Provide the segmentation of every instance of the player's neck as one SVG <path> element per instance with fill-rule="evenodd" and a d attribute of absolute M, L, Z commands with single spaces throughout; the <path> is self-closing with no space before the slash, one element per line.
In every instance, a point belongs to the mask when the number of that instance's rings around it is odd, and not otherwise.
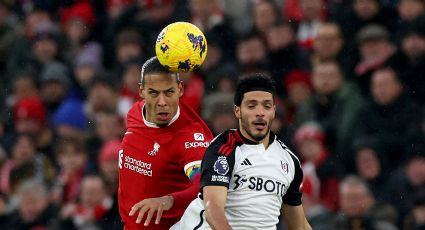
<path fill-rule="evenodd" d="M 263 144 L 265 149 L 267 149 L 269 145 L 270 141 L 269 140 L 270 136 L 270 132 L 268 132 L 268 133 L 259 143 Z"/>
<path fill-rule="evenodd" d="M 247 132 L 242 128 L 240 126 L 240 132 L 244 138 L 249 140 L 255 143 L 259 144 L 263 144 L 264 148 L 267 149 L 270 143 L 270 132 L 268 132 L 266 136 L 261 140 L 259 141 L 255 139 Z"/>

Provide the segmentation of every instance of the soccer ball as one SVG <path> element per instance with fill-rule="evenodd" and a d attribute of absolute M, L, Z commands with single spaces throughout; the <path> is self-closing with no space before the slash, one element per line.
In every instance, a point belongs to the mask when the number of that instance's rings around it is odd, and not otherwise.
<path fill-rule="evenodd" d="M 164 67 L 173 72 L 187 72 L 197 68 L 204 62 L 207 52 L 207 42 L 205 37 L 201 30 L 193 24 L 186 22 L 177 22 L 170 24 L 163 29 L 157 37 L 155 49 L 156 55 L 159 61 Z"/>

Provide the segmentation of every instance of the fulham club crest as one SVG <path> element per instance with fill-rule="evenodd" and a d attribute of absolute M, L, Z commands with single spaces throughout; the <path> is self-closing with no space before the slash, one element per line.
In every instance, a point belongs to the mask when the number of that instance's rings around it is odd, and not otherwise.
<path fill-rule="evenodd" d="M 284 173 L 287 174 L 289 172 L 288 163 L 281 160 L 281 167 Z"/>

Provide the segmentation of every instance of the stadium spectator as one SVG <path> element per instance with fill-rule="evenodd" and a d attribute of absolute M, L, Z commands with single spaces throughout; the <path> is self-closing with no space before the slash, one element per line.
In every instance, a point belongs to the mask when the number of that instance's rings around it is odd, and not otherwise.
<path fill-rule="evenodd" d="M 296 147 L 298 155 L 299 155 L 304 176 L 303 181 L 303 186 L 302 190 L 311 202 L 322 205 L 327 209 L 334 212 L 338 206 L 338 176 L 341 172 L 338 172 L 338 164 L 334 159 L 330 158 L 330 154 L 326 146 L 326 137 L 319 124 L 312 122 L 308 122 L 301 125 L 296 131 L 294 137 L 294 143 Z"/>
<path fill-rule="evenodd" d="M 85 144 L 82 139 L 75 137 L 65 137 L 58 140 L 56 144 L 55 154 L 56 160 L 59 166 L 59 170 L 52 191 L 52 198 L 55 203 L 60 204 L 75 201 L 79 195 L 81 187 L 81 183 L 83 176 L 91 171 Z"/>
<path fill-rule="evenodd" d="M 352 79 L 352 72 L 354 67 L 355 61 L 355 52 L 350 49 L 349 45 L 344 42 L 344 38 L 342 34 L 340 26 L 334 22 L 324 22 L 317 25 L 316 35 L 314 36 L 311 58 L 311 63 L 315 64 L 315 63 L 323 61 L 333 60 L 337 60 L 344 72 L 344 74 L 348 79 Z"/>
<path fill-rule="evenodd" d="M 138 93 L 139 88 L 138 85 L 140 74 L 140 60 L 136 58 L 137 59 L 131 59 L 124 63 L 120 74 L 121 76 L 120 77 L 122 80 L 120 95 L 127 98 L 132 101 L 132 104 L 140 100 L 140 97 Z"/>
<path fill-rule="evenodd" d="M 115 43 L 115 49 L 116 61 L 118 65 L 116 68 L 119 68 L 119 66 L 124 66 L 124 64 L 131 60 L 136 59 L 141 59 L 146 56 L 144 48 L 144 42 L 142 37 L 139 32 L 135 29 L 131 28 L 126 28 L 118 33 Z"/>
<path fill-rule="evenodd" d="M 121 139 L 125 131 L 124 122 L 122 117 L 117 114 L 113 112 L 102 112 L 97 114 L 96 115 L 96 119 L 94 123 L 95 128 L 93 133 L 96 134 L 91 136 L 87 141 L 87 148 L 89 156 L 89 160 L 92 162 L 98 162 L 99 152 L 103 145 L 112 140 Z"/>
<path fill-rule="evenodd" d="M 366 138 L 360 139 L 354 144 L 354 158 L 355 162 L 356 174 L 367 183 L 369 189 L 372 193 L 378 202 L 387 201 L 388 189 L 388 183 L 389 174 L 391 170 L 388 161 L 387 157 L 382 153 L 382 148 L 379 141 L 375 139 L 371 138 Z"/>
<path fill-rule="evenodd" d="M 384 6 L 381 1 L 377 0 L 353 0 L 352 4 L 348 5 L 349 9 L 347 10 L 340 9 L 340 13 L 336 20 L 340 25 L 345 39 L 349 44 L 353 44 L 355 36 L 361 29 L 365 27 L 369 24 L 377 24 L 384 27 L 385 29 L 390 31 L 394 31 L 396 27 L 397 18 L 397 13 L 395 9 L 390 7 Z"/>
<path fill-rule="evenodd" d="M 40 92 L 43 102 L 46 107 L 47 116 L 50 119 L 53 113 L 57 110 L 59 106 L 62 102 L 67 96 L 67 92 L 72 86 L 70 75 L 66 66 L 59 62 L 50 62 L 45 65 L 41 73 L 40 79 L 41 81 L 41 87 Z"/>
<path fill-rule="evenodd" d="M 97 114 L 96 119 L 96 136 L 103 142 L 122 138 L 124 131 L 124 125 L 123 120 L 120 116 L 115 113 L 109 112 L 103 112 L 105 113 L 101 113 Z"/>
<path fill-rule="evenodd" d="M 357 137 L 364 138 L 376 138 L 383 147 L 382 152 L 390 163 L 391 167 L 396 168 L 408 157 L 407 152 L 408 140 L 413 139 L 408 135 L 420 124 L 421 118 L 420 107 L 413 101 L 409 97 L 405 92 L 397 74 L 394 70 L 388 67 L 383 67 L 375 71 L 372 76 L 370 89 L 373 101 L 370 101 L 357 118 L 359 123 L 356 125 Z"/>
<path fill-rule="evenodd" d="M 6 99 L 6 105 L 9 107 L 13 107 L 16 103 L 22 99 L 31 97 L 35 97 L 40 95 L 40 92 L 36 75 L 31 71 L 22 70 L 24 71 L 17 73 L 14 79 L 13 84 L 13 90 L 8 96 Z"/>
<path fill-rule="evenodd" d="M 32 57 L 29 61 L 33 62 L 33 65 L 39 69 L 44 65 L 51 61 L 55 60 L 60 61 L 61 57 L 60 40 L 61 33 L 59 27 L 55 23 L 51 22 L 44 22 L 46 23 L 41 23 L 36 26 L 34 31 L 34 35 L 31 41 L 32 42 L 31 53 Z"/>
<path fill-rule="evenodd" d="M 19 134 L 22 133 L 26 133 L 32 135 L 36 143 L 37 149 L 46 149 L 51 144 L 52 138 L 52 134 L 51 130 L 47 126 L 47 119 L 46 110 L 44 105 L 41 100 L 38 96 L 24 98 L 17 102 L 13 109 L 13 117 L 14 131 Z"/>
<path fill-rule="evenodd" d="M 216 93 L 233 93 L 235 89 L 236 82 L 239 74 L 239 70 L 234 62 L 229 62 L 223 61 L 225 62 L 214 63 L 217 65 L 211 68 L 211 72 L 207 69 L 200 68 L 201 74 L 204 74 L 205 80 L 205 90 L 206 96 Z M 209 58 L 207 54 L 206 60 Z M 222 52 L 221 50 L 218 52 Z"/>
<path fill-rule="evenodd" d="M 300 7 L 303 17 L 298 23 L 297 40 L 300 46 L 306 49 L 311 50 L 313 46 L 314 39 L 317 33 L 318 26 L 320 23 L 325 21 L 326 17 L 326 6 L 322 0 L 300 0 Z"/>
<path fill-rule="evenodd" d="M 425 4 L 423 1 L 417 0 L 400 0 L 398 4 L 398 13 L 401 20 L 401 25 L 403 25 L 407 22 L 411 22 L 420 17 L 425 16 Z M 401 29 L 403 28 L 398 28 Z"/>
<path fill-rule="evenodd" d="M 17 192 L 18 204 L 18 208 L 10 214 L 8 215 L 6 224 L 2 225 L 5 229 L 50 229 L 56 227 L 56 219 L 58 208 L 49 202 L 49 193 L 47 187 L 41 182 L 37 180 L 27 180 L 20 185 Z"/>
<path fill-rule="evenodd" d="M 302 71 L 298 70 L 295 70 L 288 73 L 284 78 L 284 87 L 287 93 L 287 99 L 286 104 L 285 117 L 286 121 L 292 124 L 295 122 L 296 117 L 296 113 L 301 105 L 307 101 L 310 97 L 312 93 L 311 77 L 309 72 Z"/>
<path fill-rule="evenodd" d="M 27 13 L 24 18 L 24 21 L 21 30 L 18 25 L 16 29 L 19 35 L 17 39 L 13 41 L 11 48 L 14 52 L 11 53 L 7 61 L 7 74 L 8 82 L 13 79 L 13 76 L 22 69 L 23 66 L 30 69 L 35 69 L 36 71 L 40 71 L 40 66 L 34 63 L 32 59 L 33 59 L 32 52 L 31 53 L 33 43 L 37 40 L 37 34 L 42 34 L 44 28 L 45 35 L 49 35 L 49 26 L 46 27 L 46 25 L 51 25 L 54 31 L 53 34 L 57 35 L 58 29 L 54 26 L 51 18 L 47 11 L 40 9 L 34 9 Z M 47 42 L 49 44 L 53 44 L 53 50 L 55 45 L 56 44 Z"/>
<path fill-rule="evenodd" d="M 351 151 L 350 144 L 353 138 L 353 130 L 361 108 L 364 106 L 364 100 L 360 94 L 356 86 L 345 80 L 343 73 L 339 65 L 336 61 L 318 62 L 313 68 L 312 76 L 313 94 L 305 103 L 301 105 L 297 113 L 297 124 L 299 125 L 307 121 L 316 121 L 321 125 L 324 131 L 331 154 L 341 161 L 342 165 L 345 170 L 350 170 L 349 166 L 353 164 L 350 162 Z"/>
<path fill-rule="evenodd" d="M 98 73 L 103 71 L 102 58 L 102 50 L 97 45 L 93 44 L 86 45 L 84 50 L 78 53 L 73 62 L 73 71 L 75 79 L 78 84 L 78 89 L 83 92 L 78 92 L 84 100 L 89 86 L 93 79 Z"/>
<path fill-rule="evenodd" d="M 116 84 L 116 80 L 106 74 L 100 74 L 93 79 L 90 84 L 87 93 L 87 100 L 85 104 L 85 111 L 88 117 L 91 121 L 95 121 L 97 113 L 106 112 L 111 112 L 116 113 L 123 117 L 127 114 L 128 111 L 131 106 L 131 100 L 124 97 L 120 97 L 119 93 L 119 89 Z"/>
<path fill-rule="evenodd" d="M 204 96 L 204 92 L 205 86 L 203 77 L 200 74 L 192 72 L 187 72 L 189 73 L 181 73 L 179 74 L 180 80 L 181 80 L 185 87 L 185 92 L 181 98 L 181 100 L 193 110 L 197 113 L 201 113 L 201 107 L 202 99 Z"/>
<path fill-rule="evenodd" d="M 283 87 L 283 83 L 286 77 L 291 71 L 300 70 L 306 70 L 309 68 L 308 53 L 297 45 L 296 37 L 294 29 L 289 23 L 281 23 L 271 27 L 266 34 L 266 40 L 268 56 L 270 60 L 270 72 L 274 78 L 279 96 L 284 96 L 285 91 Z"/>
<path fill-rule="evenodd" d="M 101 50 L 100 44 L 94 41 L 90 41 L 91 36 L 91 32 L 96 23 L 96 19 L 93 5 L 88 1 L 78 1 L 67 5 L 63 5 L 59 11 L 59 16 L 62 29 L 66 38 L 66 48 L 64 55 L 68 63 L 74 64 L 76 57 L 81 53 L 86 52 L 85 50 L 91 46 L 96 46 Z"/>
<path fill-rule="evenodd" d="M 16 194 L 17 188 L 27 179 L 33 179 L 47 183 L 51 183 L 55 175 L 54 169 L 49 159 L 44 155 L 37 152 L 35 143 L 31 136 L 24 134 L 19 134 L 15 139 L 10 152 L 11 158 L 5 161 L 1 168 L 0 185 L 0 190 L 1 192 L 11 196 Z"/>
<path fill-rule="evenodd" d="M 281 21 L 281 14 L 278 6 L 275 1 L 271 0 L 261 0 L 253 3 L 252 10 L 252 14 L 253 24 L 251 29 L 251 33 L 259 34 L 263 39 L 265 37 L 267 32 L 276 24 Z"/>
<path fill-rule="evenodd" d="M 386 64 L 395 53 L 397 49 L 390 39 L 388 30 L 381 26 L 375 24 L 371 24 L 366 26 L 359 31 L 356 35 L 356 37 L 360 54 L 360 58 L 359 62 L 355 65 L 355 75 L 354 80 L 358 85 L 362 91 L 364 95 L 369 95 L 369 88 L 371 75 L 373 71 L 381 67 Z"/>
<path fill-rule="evenodd" d="M 119 152 L 121 149 L 121 143 L 119 139 L 111 140 L 105 142 L 102 146 L 99 152 L 98 156 L 98 160 L 99 170 L 100 174 L 105 181 L 105 184 L 108 194 L 114 197 L 114 199 L 117 199 L 118 187 L 118 174 Z"/>
<path fill-rule="evenodd" d="M 110 229 L 117 230 L 123 228 L 119 216 L 117 202 L 108 194 L 105 182 L 100 176 L 92 175 L 88 175 L 83 178 L 81 182 L 81 191 L 79 197 L 79 202 L 67 203 L 62 209 L 60 213 L 61 222 L 59 226 L 60 229 Z"/>
<path fill-rule="evenodd" d="M 252 33 L 245 35 L 241 36 L 237 42 L 237 51 L 236 49 L 237 62 L 242 73 L 257 72 L 268 68 L 270 64 L 267 55 L 267 48 L 263 40 L 259 35 Z"/>
<path fill-rule="evenodd" d="M 376 202 L 375 198 L 363 180 L 353 175 L 349 175 L 341 181 L 339 190 L 340 208 L 339 212 L 335 218 L 334 223 L 334 229 L 343 230 L 367 229 L 374 230 L 391 230 L 396 229 L 397 212 L 391 205 L 378 203 Z"/>
<path fill-rule="evenodd" d="M 415 209 L 415 202 L 416 198 L 425 192 L 425 158 L 423 152 L 414 155 L 410 157 L 406 163 L 398 170 L 394 173 L 395 175 L 390 178 L 389 183 L 389 189 L 387 190 L 388 196 L 388 203 L 391 203 L 398 211 L 400 218 L 401 222 L 409 213 Z"/>
<path fill-rule="evenodd" d="M 425 76 L 425 17 L 414 20 L 414 21 L 408 24 L 406 24 L 402 31 L 401 44 L 401 51 L 394 58 L 390 60 L 389 64 L 395 68 L 400 73 L 400 77 L 403 83 L 405 84 L 407 93 L 423 105 L 425 104 L 425 78 L 422 76 Z"/>
<path fill-rule="evenodd" d="M 233 109 L 233 96 L 228 93 L 224 93 L 220 92 L 219 95 L 212 94 L 204 99 L 203 106 L 202 116 L 206 122 L 209 126 L 213 134 L 217 135 L 228 129 L 237 127 L 237 121 L 234 116 Z"/>
<path fill-rule="evenodd" d="M 88 119 L 85 113 L 84 114 L 83 102 L 78 99 L 71 98 L 62 102 L 62 103 L 56 111 L 52 116 L 52 125 L 56 135 L 59 137 L 87 137 L 88 123 Z"/>
<path fill-rule="evenodd" d="M 227 51 L 222 54 L 224 59 L 231 59 L 235 56 L 236 38 L 235 33 L 228 16 L 224 12 L 220 5 L 218 0 L 189 0 L 189 6 L 191 17 L 190 21 L 204 32 L 207 36 L 208 43 L 209 45 L 209 36 L 215 36 L 217 40 L 216 44 L 220 46 L 221 49 Z"/>
<path fill-rule="evenodd" d="M 410 213 L 405 219 L 403 225 L 403 229 L 405 230 L 414 229 L 418 229 L 419 230 L 424 228 L 425 226 L 425 199 L 423 191 L 422 194 L 417 195 L 415 200 L 413 209 Z"/>

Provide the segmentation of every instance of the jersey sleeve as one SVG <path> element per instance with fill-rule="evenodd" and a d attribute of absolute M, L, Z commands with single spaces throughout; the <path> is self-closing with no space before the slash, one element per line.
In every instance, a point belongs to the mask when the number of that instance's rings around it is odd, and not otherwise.
<path fill-rule="evenodd" d="M 215 139 L 207 149 L 202 161 L 201 172 L 201 193 L 203 187 L 208 186 L 224 186 L 229 188 L 230 179 L 233 171 L 235 161 L 234 146 L 229 145 L 226 133 L 222 133 Z"/>
<path fill-rule="evenodd" d="M 303 179 L 303 172 L 299 161 L 291 152 L 290 154 L 292 159 L 294 163 L 295 170 L 294 177 L 286 193 L 283 198 L 283 203 L 287 204 L 291 206 L 296 206 L 301 205 L 302 201 L 301 200 L 302 194 L 301 190 L 301 186 Z"/>
<path fill-rule="evenodd" d="M 200 173 L 201 161 L 203 157 L 205 152 L 211 141 L 211 136 L 200 129 L 192 129 L 184 132 L 178 133 L 179 136 L 177 140 L 179 151 L 182 155 L 180 159 L 181 159 L 181 163 L 183 167 L 184 172 L 191 181 L 196 175 Z"/>

